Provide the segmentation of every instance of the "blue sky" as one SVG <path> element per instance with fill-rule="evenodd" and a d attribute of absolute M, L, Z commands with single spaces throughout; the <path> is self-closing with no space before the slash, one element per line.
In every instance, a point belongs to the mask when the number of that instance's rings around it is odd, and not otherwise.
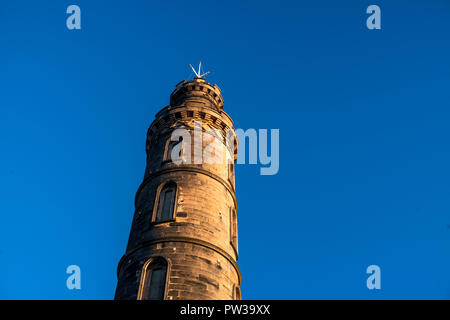
<path fill-rule="evenodd" d="M 243 275 L 242 290 L 243 299 L 450 299 L 450 151 L 449 147 L 450 89 L 450 3 L 446 0 L 418 1 L 147 1 L 1 1 L 0 6 L 0 275 L 0 299 L 113 299 L 117 264 L 125 249 L 134 210 L 134 196 L 145 170 L 145 135 L 155 113 L 169 103 L 169 95 L 179 81 L 193 77 L 187 65 L 203 61 L 206 69 L 215 70 L 207 80 L 221 87 L 226 109 L 238 128 L 280 129 L 280 170 L 276 176 L 260 176 L 258 165 L 238 165 L 236 169 L 240 258 L 238 262 Z M 73 31 L 66 29 L 66 8 L 73 3 L 81 7 L 83 29 Z M 367 30 L 365 9 L 373 3 L 381 7 L 382 30 Z M 82 290 L 67 290 L 65 269 L 72 264 L 81 266 Z M 381 267 L 381 290 L 367 290 L 365 269 L 373 263 Z"/>

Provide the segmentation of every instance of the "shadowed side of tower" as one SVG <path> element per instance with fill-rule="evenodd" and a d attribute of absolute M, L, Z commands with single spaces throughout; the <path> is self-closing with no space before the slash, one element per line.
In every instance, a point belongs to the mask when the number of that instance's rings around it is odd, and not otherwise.
<path fill-rule="evenodd" d="M 137 191 L 135 203 L 136 208 L 126 252 L 118 264 L 118 280 L 115 299 L 211 299 L 224 300 L 241 298 L 240 288 L 241 276 L 236 261 L 238 257 L 237 232 L 237 205 L 234 187 L 234 162 L 237 156 L 237 141 L 231 118 L 223 111 L 223 101 L 219 87 L 206 82 L 203 78 L 196 78 L 192 81 L 179 83 L 170 98 L 170 105 L 158 112 L 148 131 L 146 144 L 147 162 L 144 180 Z M 209 161 L 208 155 L 214 155 L 223 150 L 226 155 L 222 161 Z M 173 139 L 173 134 L 175 130 L 184 132 L 183 136 Z M 182 160 L 177 162 L 171 157 L 175 154 Z M 211 149 L 211 141 L 215 141 L 216 147 Z"/>

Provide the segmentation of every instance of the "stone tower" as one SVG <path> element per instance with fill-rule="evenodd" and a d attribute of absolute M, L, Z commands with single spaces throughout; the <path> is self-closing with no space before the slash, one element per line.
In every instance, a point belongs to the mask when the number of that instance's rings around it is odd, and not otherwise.
<path fill-rule="evenodd" d="M 144 179 L 136 194 L 135 211 L 125 255 L 121 259 L 118 266 L 118 281 L 115 299 L 212 299 L 216 300 L 241 299 L 240 287 L 241 275 L 236 262 L 238 255 L 236 203 L 234 183 L 234 165 L 237 155 L 237 140 L 232 120 L 223 110 L 223 100 L 218 86 L 209 84 L 201 77 L 188 82 L 182 80 L 170 96 L 170 105 L 158 112 L 148 131 L 146 143 L 147 161 Z M 219 154 L 222 149 L 229 161 L 207 161 L 213 156 Z M 173 138 L 174 131 L 180 129 L 186 135 Z M 208 152 L 213 144 L 208 144 L 209 140 L 215 142 L 215 151 Z M 182 161 L 173 161 L 175 154 Z M 204 157 L 198 162 L 199 155 Z"/>

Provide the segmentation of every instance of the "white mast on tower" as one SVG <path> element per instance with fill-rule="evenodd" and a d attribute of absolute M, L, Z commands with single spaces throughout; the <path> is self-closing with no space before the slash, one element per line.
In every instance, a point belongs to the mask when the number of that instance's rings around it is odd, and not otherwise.
<path fill-rule="evenodd" d="M 207 72 L 202 74 L 201 71 L 202 62 L 200 61 L 198 69 L 198 70 L 197 72 L 191 64 L 190 65 L 190 66 L 192 70 L 198 79 L 199 78 L 203 78 L 207 75 L 211 73 L 213 71 L 209 71 Z"/>

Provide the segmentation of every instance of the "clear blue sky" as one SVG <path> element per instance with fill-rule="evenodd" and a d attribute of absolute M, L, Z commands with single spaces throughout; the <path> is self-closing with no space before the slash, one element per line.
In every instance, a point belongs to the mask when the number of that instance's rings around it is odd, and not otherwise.
<path fill-rule="evenodd" d="M 134 209 L 134 195 L 142 180 L 145 167 L 145 136 L 156 112 L 169 103 L 169 96 L 177 82 L 193 76 L 187 65 L 203 60 L 206 68 L 215 70 L 208 80 L 221 86 L 226 108 L 238 128 L 280 128 L 280 170 L 277 176 L 260 176 L 258 165 L 239 165 L 236 169 L 240 258 L 238 262 L 243 275 L 242 292 L 244 299 L 273 299 L 336 298 L 341 299 L 450 298 L 450 85 L 450 2 L 446 0 L 418 1 L 177 1 L 0 1 L 0 299 L 112 299 L 115 291 L 117 263 L 125 250 Z M 82 7 L 82 30 L 72 32 L 66 28 L 66 7 L 72 3 Z M 366 8 L 373 3 L 382 7 L 382 29 L 371 31 L 366 28 Z M 72 264 L 81 266 L 82 290 L 70 292 L 66 287 L 66 267 Z M 381 291 L 369 291 L 366 287 L 366 267 L 372 264 L 381 266 Z"/>

